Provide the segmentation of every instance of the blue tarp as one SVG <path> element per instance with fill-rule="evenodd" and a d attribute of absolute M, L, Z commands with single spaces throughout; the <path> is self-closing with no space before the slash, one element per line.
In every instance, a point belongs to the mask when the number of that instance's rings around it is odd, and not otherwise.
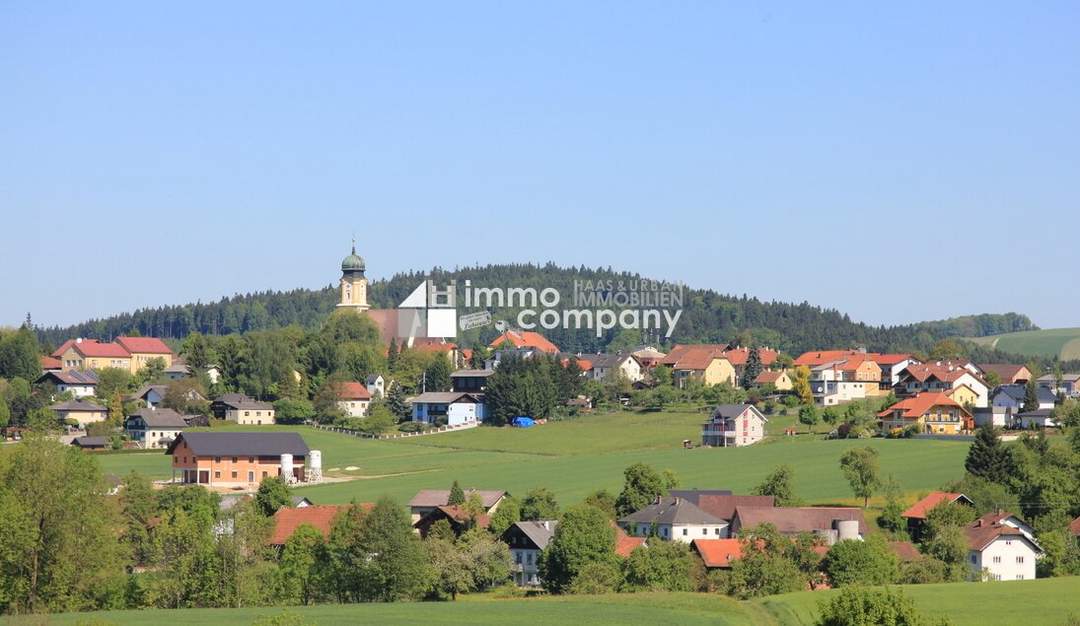
<path fill-rule="evenodd" d="M 526 428 L 534 426 L 535 422 L 532 418 L 524 416 L 519 416 L 512 419 L 512 426 Z"/>

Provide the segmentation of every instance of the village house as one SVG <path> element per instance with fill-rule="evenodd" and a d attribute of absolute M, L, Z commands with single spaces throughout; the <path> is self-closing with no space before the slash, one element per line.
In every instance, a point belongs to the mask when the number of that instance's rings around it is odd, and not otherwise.
<path fill-rule="evenodd" d="M 999 384 L 1005 385 L 1012 384 L 1024 385 L 1031 379 L 1032 373 L 1025 365 L 1021 365 L 1000 363 L 983 363 L 976 366 L 985 374 L 992 374 L 996 375 Z"/>
<path fill-rule="evenodd" d="M 946 395 L 972 412 L 978 399 L 978 393 L 966 384 L 961 384 L 945 391 Z"/>
<path fill-rule="evenodd" d="M 901 400 L 877 414 L 881 432 L 884 436 L 897 429 L 902 430 L 910 426 L 917 426 L 921 433 L 945 434 L 954 435 L 974 429 L 974 420 L 970 411 L 944 393 L 936 392 L 922 392 L 917 395 Z"/>
<path fill-rule="evenodd" d="M 157 409 L 143 408 L 127 417 L 124 423 L 124 430 L 129 439 L 139 444 L 140 447 L 149 449 L 160 448 L 167 448 L 180 434 L 187 426 L 185 418 L 175 411 L 167 408 Z"/>
<path fill-rule="evenodd" d="M 123 348 L 130 356 L 130 370 L 133 374 L 144 368 L 153 359 L 160 359 L 166 368 L 172 365 L 174 355 L 172 351 L 161 339 L 153 337 L 129 337 L 121 336 L 116 338 L 115 343 Z"/>
<path fill-rule="evenodd" d="M 729 537 L 730 523 L 734 519 L 735 511 L 739 506 L 762 507 L 775 507 L 775 500 L 773 496 L 746 495 L 735 495 L 725 490 L 669 490 L 669 495 L 689 501 L 703 511 L 725 522 L 728 526 L 720 533 L 722 538 Z"/>
<path fill-rule="evenodd" d="M 724 383 L 737 385 L 736 370 L 730 360 L 723 356 L 724 346 L 704 344 L 696 345 L 677 345 L 658 363 L 671 368 L 675 386 L 683 388 L 689 380 L 699 381 L 706 386 L 711 386 Z"/>
<path fill-rule="evenodd" d="M 955 503 L 974 507 L 974 502 L 962 493 L 954 493 L 938 491 L 933 491 L 912 505 L 900 515 L 907 521 L 908 535 L 917 540 L 921 538 L 924 530 L 925 521 L 931 509 L 943 503 Z"/>
<path fill-rule="evenodd" d="M 541 555 L 553 537 L 558 520 L 540 520 L 538 521 L 520 521 L 513 524 L 502 534 L 501 540 L 509 546 L 511 557 L 511 571 L 514 582 L 519 586 L 533 587 L 542 584 L 539 574 L 539 566 Z"/>
<path fill-rule="evenodd" d="M 969 551 L 968 563 L 973 572 L 984 580 L 998 581 L 1029 580 L 1036 578 L 1036 562 L 1044 552 L 1035 539 L 1033 529 L 1017 517 L 1007 512 L 985 514 L 965 528 Z"/>
<path fill-rule="evenodd" d="M 280 507 L 273 516 L 273 525 L 270 537 L 267 543 L 273 546 L 284 546 L 301 525 L 307 525 L 318 531 L 326 540 L 329 536 L 334 522 L 337 517 L 348 510 L 352 505 L 311 505 L 299 507 Z M 374 505 L 370 503 L 360 503 L 360 507 L 365 510 L 370 510 Z"/>
<path fill-rule="evenodd" d="M 458 536 L 472 528 L 478 528 L 485 529 L 489 527 L 492 518 L 486 513 L 473 515 L 464 506 L 454 505 L 442 505 L 421 516 L 413 525 L 414 530 L 423 538 L 427 537 L 433 525 L 445 519 L 453 532 Z"/>
<path fill-rule="evenodd" d="M 637 359 L 643 370 L 649 370 L 656 366 L 667 354 L 660 351 L 653 346 L 643 346 L 645 345 L 626 350 L 629 354 Z"/>
<path fill-rule="evenodd" d="M 814 366 L 810 370 L 809 384 L 816 404 L 823 406 L 831 406 L 855 400 L 884 394 L 881 388 L 882 369 L 864 354 L 858 353 L 848 357 Z"/>
<path fill-rule="evenodd" d="M 489 345 L 490 348 L 509 347 L 517 349 L 526 348 L 553 355 L 559 353 L 559 348 L 545 337 L 538 332 L 522 330 L 515 330 L 511 329 L 504 332 L 493 340 Z"/>
<path fill-rule="evenodd" d="M 886 392 L 899 382 L 899 375 L 907 366 L 919 363 L 912 355 L 903 353 L 893 354 L 885 354 L 869 352 L 862 350 L 825 350 L 823 351 L 813 351 L 804 353 L 794 360 L 793 365 L 798 366 L 804 366 L 811 369 L 831 363 L 855 359 L 857 363 L 863 360 L 868 360 L 876 364 L 880 369 L 879 388 Z"/>
<path fill-rule="evenodd" d="M 1005 384 L 995 388 L 991 394 L 991 406 L 1000 410 L 1009 415 L 1015 415 L 1023 410 L 1026 400 L 1027 389 L 1025 384 Z M 1051 410 L 1056 406 L 1057 397 L 1049 388 L 1036 385 L 1036 391 L 1037 409 Z"/>
<path fill-rule="evenodd" d="M 173 483 L 179 474 L 181 483 L 220 487 L 254 489 L 264 477 L 281 476 L 289 482 L 304 482 L 306 478 L 305 462 L 311 451 L 299 434 L 294 432 L 240 432 L 188 431 L 180 433 L 164 452 L 172 457 Z"/>
<path fill-rule="evenodd" d="M 337 398 L 337 405 L 347 416 L 357 418 L 366 417 L 371 400 L 371 394 L 365 385 L 359 382 L 343 382 L 335 385 L 334 388 Z"/>
<path fill-rule="evenodd" d="M 452 391 L 457 392 L 470 393 L 475 395 L 484 393 L 486 391 L 488 379 L 494 374 L 494 370 L 488 369 L 463 369 L 451 372 Z"/>
<path fill-rule="evenodd" d="M 130 402 L 142 401 L 146 407 L 152 408 L 156 408 L 161 405 L 165 398 L 166 393 L 168 389 L 168 385 L 162 384 L 146 384 L 124 399 Z"/>
<path fill-rule="evenodd" d="M 1060 395 L 1073 398 L 1080 397 L 1080 374 L 1073 373 L 1061 374 L 1060 381 L 1056 374 L 1051 374 L 1042 376 L 1037 379 L 1037 385 L 1041 387 L 1045 387 L 1049 389 L 1056 395 Z"/>
<path fill-rule="evenodd" d="M 671 540 L 689 543 L 696 538 L 719 538 L 727 535 L 728 522 L 704 511 L 688 500 L 682 498 L 669 496 L 660 496 L 651 504 L 618 520 L 628 534 L 640 537 L 655 536 L 665 540 Z"/>
<path fill-rule="evenodd" d="M 372 399 L 381 398 L 385 398 L 386 394 L 385 383 L 385 379 L 380 374 L 371 374 L 366 377 L 365 381 L 365 385 Z"/>
<path fill-rule="evenodd" d="M 787 370 L 776 371 L 762 371 L 757 377 L 754 382 L 757 386 L 771 385 L 778 391 L 791 391 L 793 388 L 793 382 Z"/>
<path fill-rule="evenodd" d="M 752 404 L 739 404 L 737 405 L 720 405 L 715 408 L 709 420 L 702 425 L 702 445 L 719 447 L 740 446 L 750 445 L 762 440 L 765 434 L 765 425 L 768 421 L 767 417 Z"/>
<path fill-rule="evenodd" d="M 75 399 L 94 396 L 99 380 L 97 374 L 92 370 L 77 370 L 73 369 L 65 371 L 50 370 L 45 372 L 36 380 L 34 384 L 50 383 L 54 384 L 58 393 L 65 393 L 70 392 Z"/>
<path fill-rule="evenodd" d="M 643 369 L 639 361 L 631 354 L 590 354 L 564 355 L 565 359 L 576 358 L 587 378 L 600 381 L 607 380 L 620 375 L 631 383 L 642 381 L 644 377 Z"/>
<path fill-rule="evenodd" d="M 1060 422 L 1054 417 L 1054 413 L 1052 409 L 1038 409 L 1038 410 L 1016 413 L 1014 425 L 1022 429 L 1033 429 L 1056 428 L 1060 428 Z"/>
<path fill-rule="evenodd" d="M 85 429 L 88 424 L 105 421 L 108 416 L 107 408 L 82 399 L 55 403 L 49 407 L 56 415 L 58 420 L 63 423 L 69 420 L 75 421 L 80 429 Z"/>
<path fill-rule="evenodd" d="M 438 490 L 426 489 L 418 492 L 409 502 L 411 517 L 414 524 L 427 514 L 441 506 L 449 505 L 450 490 Z M 477 494 L 480 498 L 485 513 L 493 514 L 508 495 L 504 490 L 487 490 L 463 489 L 467 501 L 472 494 Z"/>
<path fill-rule="evenodd" d="M 775 507 L 737 506 L 730 527 L 730 535 L 735 536 L 743 530 L 753 528 L 765 523 L 772 524 L 781 534 L 795 536 L 801 533 L 811 533 L 823 539 L 826 545 L 832 545 L 841 540 L 852 539 L 862 540 L 869 532 L 861 509 L 850 507 Z"/>
<path fill-rule="evenodd" d="M 43 356 L 45 355 L 39 357 L 39 361 L 42 371 L 46 373 L 63 371 L 63 365 L 60 359 L 49 356 Z"/>
<path fill-rule="evenodd" d="M 908 366 L 901 374 L 900 380 L 895 390 L 898 396 L 910 396 L 924 391 L 937 392 L 944 392 L 961 385 L 966 385 L 977 394 L 976 408 L 989 407 L 989 386 L 970 370 L 976 367 L 972 364 L 938 361 L 931 363 Z"/>
<path fill-rule="evenodd" d="M 486 416 L 484 403 L 481 395 L 461 392 L 425 392 L 411 399 L 412 413 L 412 421 L 435 425 L 442 424 L 454 427 L 482 422 Z"/>
<path fill-rule="evenodd" d="M 94 451 L 103 450 L 110 447 L 110 443 L 109 438 L 102 436 L 80 436 L 73 438 L 71 445 L 79 448 L 83 450 L 89 450 Z"/>
<path fill-rule="evenodd" d="M 257 425 L 274 424 L 274 407 L 269 403 L 263 403 L 243 395 L 240 399 L 228 399 L 221 403 L 225 408 L 225 420 L 232 422 L 236 422 L 241 425 Z"/>
<path fill-rule="evenodd" d="M 131 355 L 122 346 L 112 343 L 103 343 L 93 339 L 78 338 L 73 340 L 66 340 L 51 356 L 60 360 L 64 371 L 73 370 L 95 370 L 109 367 L 131 371 Z"/>
<path fill-rule="evenodd" d="M 191 372 L 186 363 L 181 357 L 175 357 L 170 365 L 166 367 L 163 371 L 164 376 L 170 381 L 185 379 L 191 376 Z"/>
<path fill-rule="evenodd" d="M 709 539 L 695 538 L 691 544 L 692 550 L 698 554 L 707 570 L 730 569 L 733 561 L 740 559 L 742 555 L 742 548 L 743 540 L 737 538 Z"/>
<path fill-rule="evenodd" d="M 750 348 L 739 346 L 733 348 L 727 347 L 722 351 L 722 355 L 730 362 L 735 371 L 737 381 L 742 379 L 751 352 L 756 350 L 758 354 L 762 367 L 766 369 L 772 369 L 779 357 L 779 352 L 768 347 L 754 348 Z"/>

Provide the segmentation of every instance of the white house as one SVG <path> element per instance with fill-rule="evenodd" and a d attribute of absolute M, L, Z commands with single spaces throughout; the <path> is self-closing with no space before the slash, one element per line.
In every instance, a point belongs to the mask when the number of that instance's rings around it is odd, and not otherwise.
<path fill-rule="evenodd" d="M 976 367 L 968 363 L 961 363 L 937 361 L 932 363 L 910 365 L 901 374 L 897 388 L 898 394 L 913 395 L 923 391 L 945 392 L 966 384 L 976 395 L 975 408 L 984 408 L 989 406 L 989 386 L 968 367 Z"/>
<path fill-rule="evenodd" d="M 125 432 L 130 439 L 138 443 L 141 447 L 149 449 L 167 448 L 186 426 L 186 422 L 180 414 L 168 408 L 156 409 L 144 408 L 127 417 L 124 423 Z"/>
<path fill-rule="evenodd" d="M 729 522 L 704 511 L 688 500 L 679 497 L 660 496 L 651 504 L 618 520 L 628 534 L 640 537 L 656 536 L 662 539 L 690 543 L 695 539 L 714 539 L 727 537 Z"/>
<path fill-rule="evenodd" d="M 969 547 L 968 564 L 976 574 L 985 575 L 985 579 L 997 581 L 1022 580 L 1034 579 L 1036 574 L 1036 560 L 1042 556 L 1043 551 L 1036 541 L 1031 527 L 1010 513 L 990 513 L 979 518 L 965 529 Z"/>
<path fill-rule="evenodd" d="M 474 394 L 461 392 L 425 392 L 411 399 L 413 414 L 413 421 L 434 424 L 453 426 L 460 426 L 465 424 L 482 422 L 485 416 L 484 402 Z"/>
<path fill-rule="evenodd" d="M 766 416 L 754 406 L 750 404 L 739 404 L 737 405 L 720 405 L 715 408 L 709 420 L 702 425 L 702 445 L 723 447 L 752 445 L 764 438 L 766 424 L 768 420 Z"/>
<path fill-rule="evenodd" d="M 53 370 L 47 371 L 37 379 L 35 383 L 51 382 L 55 384 L 57 392 L 61 393 L 70 392 L 74 398 L 82 398 L 94 395 L 99 380 L 97 374 L 91 370 L 73 370 L 57 371 Z"/>
<path fill-rule="evenodd" d="M 1055 374 L 1044 375 L 1038 378 L 1036 383 L 1041 387 L 1045 387 L 1051 390 L 1055 394 L 1061 394 L 1067 397 L 1076 397 L 1080 396 L 1080 374 L 1073 373 L 1061 375 L 1060 384 Z"/>
<path fill-rule="evenodd" d="M 541 520 L 537 521 L 520 521 L 513 524 L 505 531 L 501 537 L 502 541 L 507 544 L 510 549 L 511 559 L 511 569 L 514 581 L 517 585 L 530 587 L 537 586 L 542 582 L 539 575 L 539 564 L 542 553 L 549 543 L 553 535 L 558 522 L 554 520 Z"/>
<path fill-rule="evenodd" d="M 275 425 L 275 410 L 272 404 L 247 398 L 230 403 L 226 408 L 224 416 L 226 420 L 235 422 L 240 425 Z"/>
<path fill-rule="evenodd" d="M 1007 384 L 996 387 L 991 394 L 991 407 L 1003 409 L 1007 414 L 1015 414 L 1021 411 L 1025 403 L 1027 390 L 1025 385 L 1019 384 Z M 1055 406 L 1057 397 L 1048 387 L 1036 386 L 1036 394 L 1038 405 L 1037 409 L 1052 410 Z"/>
<path fill-rule="evenodd" d="M 563 359 L 572 357 L 576 359 L 587 377 L 596 380 L 606 380 L 610 377 L 620 374 L 631 383 L 641 381 L 644 377 L 643 369 L 639 361 L 632 354 L 577 354 L 575 355 L 564 355 Z"/>
<path fill-rule="evenodd" d="M 370 398 L 381 398 L 385 397 L 385 380 L 380 374 L 373 374 L 366 377 L 365 385 L 370 396 Z"/>
<path fill-rule="evenodd" d="M 363 417 L 367 415 L 372 396 L 365 384 L 357 382 L 343 382 L 336 384 L 335 389 L 338 398 L 337 405 L 344 413 L 350 417 Z"/>

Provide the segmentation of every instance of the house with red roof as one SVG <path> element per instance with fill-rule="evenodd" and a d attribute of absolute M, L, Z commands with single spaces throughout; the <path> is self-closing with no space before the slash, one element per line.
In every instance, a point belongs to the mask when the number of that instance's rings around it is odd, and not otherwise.
<path fill-rule="evenodd" d="M 974 502 L 964 494 L 939 491 L 933 491 L 905 510 L 901 515 L 907 522 L 908 531 L 910 536 L 916 539 L 920 538 L 928 515 L 931 509 L 944 503 L 955 503 L 967 506 L 974 506 Z"/>
<path fill-rule="evenodd" d="M 276 546 L 283 546 L 301 525 L 307 525 L 319 531 L 325 539 L 329 537 L 335 518 L 350 509 L 353 505 L 309 505 L 300 507 L 282 507 L 273 515 L 273 528 L 268 544 Z M 362 503 L 357 506 L 366 511 L 375 506 L 371 503 Z"/>
<path fill-rule="evenodd" d="M 153 359 L 162 359 L 165 368 L 171 367 L 175 354 L 161 339 L 154 337 L 131 337 L 121 336 L 116 338 L 114 343 L 120 346 L 131 355 L 131 372 L 135 373 L 145 367 Z"/>
<path fill-rule="evenodd" d="M 890 389 L 899 382 L 899 375 L 909 365 L 917 364 L 918 362 L 912 355 L 904 353 L 875 353 L 862 350 L 822 350 L 806 352 L 794 360 L 794 365 L 812 368 L 830 363 L 858 357 L 874 362 L 881 370 L 880 380 L 882 389 L 886 390 Z"/>
<path fill-rule="evenodd" d="M 689 345 L 677 344 L 667 355 L 658 361 L 659 365 L 668 366 L 672 371 L 674 384 L 680 388 L 685 386 L 688 381 L 696 380 L 707 386 L 725 383 L 736 385 L 738 381 L 735 367 L 724 354 L 727 346 L 715 344 L 695 344 Z"/>
<path fill-rule="evenodd" d="M 742 557 L 743 540 L 735 538 L 709 539 L 695 538 L 691 544 L 692 550 L 698 554 L 707 570 L 719 569 L 730 569 L 732 562 Z"/>
<path fill-rule="evenodd" d="M 922 433 L 957 435 L 974 428 L 974 422 L 971 412 L 947 393 L 937 392 L 923 392 L 914 396 L 901 400 L 882 411 L 878 414 L 880 431 L 884 436 L 897 429 L 902 430 L 916 425 Z"/>
<path fill-rule="evenodd" d="M 131 354 L 120 345 L 113 343 L 102 343 L 95 339 L 88 339 L 78 338 L 66 341 L 51 355 L 55 358 L 60 360 L 63 371 L 74 370 L 93 370 L 111 367 L 131 371 Z"/>
<path fill-rule="evenodd" d="M 63 370 L 62 362 L 57 358 L 42 355 L 40 358 L 40 366 L 43 372 L 47 373 L 50 372 L 58 372 Z"/>
<path fill-rule="evenodd" d="M 989 406 L 989 385 L 973 371 L 977 368 L 972 364 L 963 362 L 937 361 L 931 363 L 908 365 L 901 374 L 895 389 L 898 396 L 909 396 L 924 392 L 944 392 L 965 384 L 976 393 L 975 408 L 984 408 Z"/>
<path fill-rule="evenodd" d="M 885 394 L 881 387 L 881 367 L 864 353 L 858 352 L 810 367 L 810 386 L 816 405 L 829 406 L 851 401 Z"/>
<path fill-rule="evenodd" d="M 337 405 L 344 413 L 350 417 L 363 417 L 367 415 L 369 406 L 371 401 L 371 394 L 367 387 L 364 383 L 352 381 L 337 383 L 334 387 L 338 400 Z"/>
<path fill-rule="evenodd" d="M 1036 578 L 1036 561 L 1045 553 L 1037 542 L 1030 526 L 1009 512 L 997 512 L 984 515 L 964 528 L 968 544 L 968 565 L 981 580 L 997 581 L 1030 580 Z"/>
<path fill-rule="evenodd" d="M 793 380 L 786 369 L 777 371 L 766 370 L 761 372 L 754 381 L 755 385 L 759 386 L 770 385 L 778 391 L 789 391 L 793 389 Z"/>
<path fill-rule="evenodd" d="M 548 354 L 556 354 L 560 351 L 558 347 L 541 334 L 534 331 L 516 330 L 511 329 L 504 332 L 493 340 L 488 346 L 492 348 L 508 348 L 534 350 Z"/>

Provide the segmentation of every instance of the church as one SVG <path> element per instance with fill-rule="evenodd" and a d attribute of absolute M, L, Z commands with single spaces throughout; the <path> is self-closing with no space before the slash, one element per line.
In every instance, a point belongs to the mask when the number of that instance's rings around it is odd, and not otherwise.
<path fill-rule="evenodd" d="M 339 303 L 335 306 L 340 310 L 349 310 L 365 315 L 374 322 L 378 328 L 382 342 L 388 346 L 392 339 L 401 347 L 436 352 L 445 352 L 455 366 L 459 364 L 460 355 L 455 344 L 442 338 L 414 337 L 402 322 L 402 317 L 398 309 L 372 309 L 368 301 L 368 282 L 365 275 L 366 267 L 365 260 L 357 254 L 354 241 L 350 254 L 343 259 L 341 265 L 341 277 L 339 285 Z"/>

